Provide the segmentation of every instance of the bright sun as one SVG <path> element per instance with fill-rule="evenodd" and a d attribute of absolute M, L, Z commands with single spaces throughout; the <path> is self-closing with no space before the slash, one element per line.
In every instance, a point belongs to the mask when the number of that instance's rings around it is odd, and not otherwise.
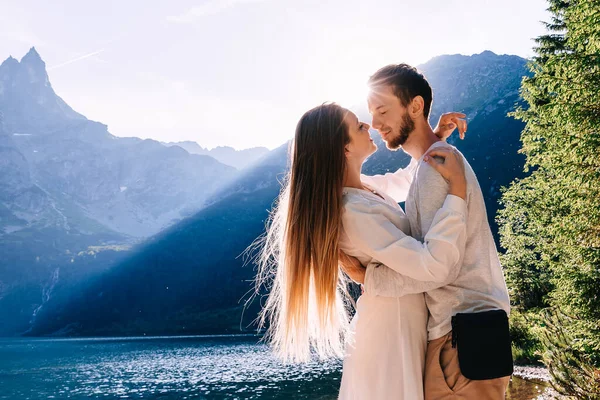
<path fill-rule="evenodd" d="M 335 102 L 346 108 L 350 109 L 363 108 L 366 104 L 366 98 L 368 93 L 368 89 L 366 83 L 369 76 L 369 72 L 359 70 L 351 71 L 336 70 L 324 73 L 317 96 L 323 101 L 330 101 Z"/>

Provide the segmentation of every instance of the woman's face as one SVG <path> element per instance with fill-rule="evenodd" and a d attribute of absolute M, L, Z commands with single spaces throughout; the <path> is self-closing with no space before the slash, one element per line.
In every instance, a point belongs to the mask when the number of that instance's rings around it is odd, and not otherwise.
<path fill-rule="evenodd" d="M 346 147 L 346 155 L 349 159 L 351 158 L 360 161 L 361 163 L 369 156 L 377 150 L 377 146 L 371 138 L 369 131 L 370 126 L 366 123 L 360 122 L 355 114 L 349 111 L 348 111 L 344 120 L 349 130 L 350 142 Z"/>

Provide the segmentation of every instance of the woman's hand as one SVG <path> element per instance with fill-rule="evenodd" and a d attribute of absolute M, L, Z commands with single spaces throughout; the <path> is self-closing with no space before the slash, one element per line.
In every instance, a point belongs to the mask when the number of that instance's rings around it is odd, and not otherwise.
<path fill-rule="evenodd" d="M 440 148 L 429 151 L 424 157 L 424 161 L 433 167 L 436 171 L 440 173 L 445 180 L 449 182 L 449 194 L 451 194 L 462 198 L 466 201 L 467 187 L 464 165 L 462 157 L 455 148 Z"/>
<path fill-rule="evenodd" d="M 466 115 L 462 113 L 454 112 L 450 112 L 442 115 L 439 120 L 438 124 L 434 130 L 434 132 L 440 139 L 445 141 L 453 132 L 457 127 L 459 133 L 460 139 L 464 139 L 467 128 Z"/>
<path fill-rule="evenodd" d="M 338 255 L 339 264 L 342 270 L 347 274 L 350 279 L 359 284 L 364 284 L 366 272 L 366 268 L 362 266 L 357 258 L 350 256 L 346 254 L 341 250 L 339 250 Z"/>

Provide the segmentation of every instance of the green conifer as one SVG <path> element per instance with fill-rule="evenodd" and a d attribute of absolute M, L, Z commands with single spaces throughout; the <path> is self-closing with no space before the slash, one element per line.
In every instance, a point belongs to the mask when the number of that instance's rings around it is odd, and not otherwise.
<path fill-rule="evenodd" d="M 521 138 L 529 177 L 515 181 L 504 193 L 502 200 L 504 207 L 499 214 L 501 243 L 505 251 L 503 260 L 513 303 L 519 314 L 538 314 L 547 332 L 539 336 L 544 352 L 544 361 L 551 370 L 557 389 L 564 394 L 580 397 L 582 393 L 588 391 L 590 398 L 600 398 L 600 259 L 600 0 L 549 0 L 552 22 L 546 24 L 549 33 L 537 38 L 536 56 L 529 65 L 533 76 L 523 79 L 521 93 L 529 107 L 516 110 L 515 116 L 526 123 Z M 579 389 L 575 391 L 569 384 L 576 381 Z"/>

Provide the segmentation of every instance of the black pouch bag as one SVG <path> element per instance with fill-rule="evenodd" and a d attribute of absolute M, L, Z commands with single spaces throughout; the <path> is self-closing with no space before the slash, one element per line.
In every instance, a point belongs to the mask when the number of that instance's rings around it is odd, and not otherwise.
<path fill-rule="evenodd" d="M 504 310 L 494 310 L 486 312 L 470 313 L 459 313 L 452 317 L 452 347 L 457 347 L 460 370 L 465 377 L 472 380 L 486 380 L 509 376 L 513 373 L 513 362 L 508 320 L 508 316 Z"/>

